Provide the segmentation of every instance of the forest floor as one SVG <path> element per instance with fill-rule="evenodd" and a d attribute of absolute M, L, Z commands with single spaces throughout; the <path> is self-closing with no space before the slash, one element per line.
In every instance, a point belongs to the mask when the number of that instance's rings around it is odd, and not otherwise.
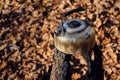
<path fill-rule="evenodd" d="M 87 15 L 94 28 L 95 28 L 96 36 L 95 40 L 97 45 L 91 53 L 92 55 L 92 62 L 93 74 L 91 75 L 97 76 L 96 80 L 120 80 L 120 0 L 0 0 L 0 80 L 14 80 L 12 79 L 19 80 L 49 80 L 51 71 L 52 56 L 54 53 L 55 48 L 53 43 L 53 39 L 51 34 L 54 30 L 59 24 L 63 18 L 63 14 L 68 11 L 75 8 L 80 7 L 78 6 L 85 8 L 87 11 Z M 70 68 L 70 78 L 73 80 L 78 80 L 82 79 L 85 75 L 87 70 L 84 59 L 79 55 L 73 55 L 72 57 L 71 55 Z M 78 18 L 84 20 L 86 17 L 85 11 L 81 11 L 83 12 L 71 14 L 71 15 L 63 19 L 67 19 Z"/>

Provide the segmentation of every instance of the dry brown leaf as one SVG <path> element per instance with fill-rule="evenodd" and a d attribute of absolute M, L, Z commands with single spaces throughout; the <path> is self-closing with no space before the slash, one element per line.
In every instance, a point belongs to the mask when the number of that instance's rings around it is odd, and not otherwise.
<path fill-rule="evenodd" d="M 115 66 L 120 69 L 120 63 Z"/>
<path fill-rule="evenodd" d="M 106 44 L 110 43 L 110 39 L 109 38 L 105 38 L 102 42 L 102 45 L 106 45 Z"/>
<path fill-rule="evenodd" d="M 120 50 L 120 45 L 119 46 L 118 44 L 117 49 Z"/>
<path fill-rule="evenodd" d="M 42 39 L 46 41 L 50 40 L 49 39 L 49 35 L 50 34 L 47 33 L 43 34 Z"/>
<path fill-rule="evenodd" d="M 72 79 L 75 80 L 80 79 L 81 78 L 80 74 L 76 73 L 72 74 Z"/>
<path fill-rule="evenodd" d="M 4 61 L 0 63 L 0 70 L 4 68 L 4 67 L 8 64 Z"/>
<path fill-rule="evenodd" d="M 6 48 L 7 46 L 7 44 L 2 45 L 0 47 L 0 51 Z"/>
<path fill-rule="evenodd" d="M 110 68 L 106 68 L 108 69 L 105 69 L 109 75 L 112 74 L 112 70 Z"/>

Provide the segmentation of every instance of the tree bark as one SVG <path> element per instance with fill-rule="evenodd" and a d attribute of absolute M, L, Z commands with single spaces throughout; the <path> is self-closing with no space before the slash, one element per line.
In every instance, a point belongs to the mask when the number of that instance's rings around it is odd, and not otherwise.
<path fill-rule="evenodd" d="M 61 52 L 56 49 L 54 54 L 53 57 L 52 69 L 50 77 L 50 80 L 65 80 L 65 78 L 67 74 L 68 62 L 65 58 L 66 58 L 66 54 L 65 54 Z"/>

